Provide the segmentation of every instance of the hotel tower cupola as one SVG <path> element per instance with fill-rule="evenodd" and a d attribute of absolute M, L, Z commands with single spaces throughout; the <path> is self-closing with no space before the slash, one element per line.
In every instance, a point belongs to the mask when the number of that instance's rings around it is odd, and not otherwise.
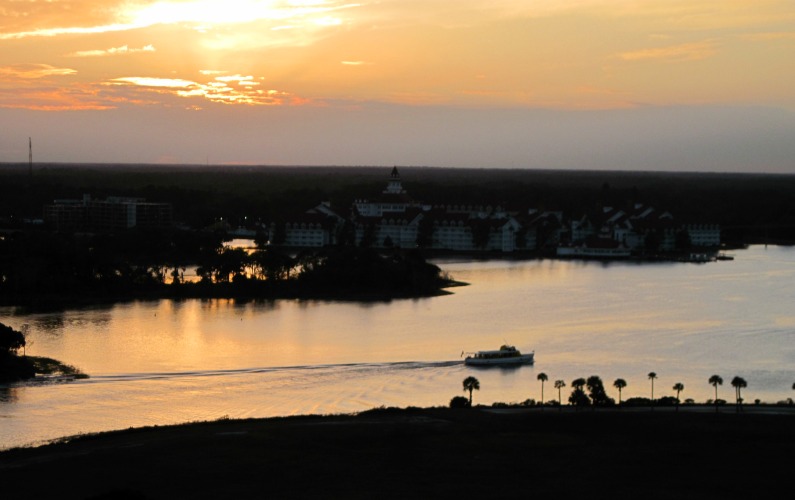
<path fill-rule="evenodd" d="M 402 186 L 400 175 L 396 166 L 392 170 L 390 176 L 390 180 L 386 188 L 383 193 L 386 194 L 404 194 L 405 191 Z"/>

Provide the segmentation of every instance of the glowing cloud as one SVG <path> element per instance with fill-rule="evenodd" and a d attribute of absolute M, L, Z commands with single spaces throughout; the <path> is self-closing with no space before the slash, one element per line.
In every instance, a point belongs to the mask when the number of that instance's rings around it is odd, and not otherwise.
<path fill-rule="evenodd" d="M 69 54 L 70 57 L 97 57 L 117 55 L 123 55 L 144 52 L 155 52 L 156 50 L 153 45 L 149 45 L 139 48 L 130 48 L 126 45 L 123 46 L 101 50 L 96 50 L 80 51 Z"/>
<path fill-rule="evenodd" d="M 619 58 L 626 61 L 635 61 L 660 60 L 673 62 L 702 60 L 710 57 L 716 53 L 716 43 L 712 41 L 703 41 L 705 42 L 690 43 L 664 47 L 645 49 L 623 53 L 619 55 Z"/>
<path fill-rule="evenodd" d="M 265 90 L 254 88 L 262 85 L 253 76 L 232 75 L 228 76 L 218 76 L 209 82 L 203 83 L 188 80 L 145 77 L 124 77 L 111 80 L 110 85 L 130 85 L 154 92 L 166 92 L 184 98 L 202 98 L 210 101 L 229 104 L 262 105 L 268 106 L 290 104 L 305 104 L 309 101 L 294 96 L 289 93 L 273 89 Z M 202 74 L 215 74 L 224 72 L 204 70 Z"/>
<path fill-rule="evenodd" d="M 21 64 L 3 67 L 0 67 L 0 77 L 9 77 L 23 79 L 36 79 L 54 76 L 67 76 L 77 74 L 76 70 L 68 68 L 58 68 L 50 65 L 42 64 Z"/>
<path fill-rule="evenodd" d="M 144 26 L 164 24 L 193 23 L 203 25 L 248 23 L 255 20 L 270 20 L 279 21 L 323 14 L 317 22 L 336 24 L 338 20 L 327 15 L 331 11 L 358 6 L 358 4 L 341 4 L 330 1 L 315 1 L 311 2 L 264 0 L 226 0 L 222 2 L 211 0 L 191 0 L 189 1 L 162 1 L 139 7 L 132 7 L 124 13 L 131 25 Z"/>
<path fill-rule="evenodd" d="M 41 11 L 46 11 L 51 27 L 34 27 L 23 24 L 15 29 L 11 28 L 0 34 L 0 40 L 67 35 L 93 34 L 125 31 L 161 25 L 192 25 L 194 29 L 201 31 L 211 30 L 215 26 L 233 24 L 244 24 L 256 21 L 270 21 L 282 26 L 287 20 L 292 24 L 303 22 L 324 26 L 337 26 L 343 21 L 331 13 L 360 6 L 331 0 L 306 1 L 284 0 L 166 0 L 151 2 L 139 0 L 98 7 L 88 3 L 75 6 L 56 1 L 48 1 L 44 7 L 29 1 L 27 9 L 20 6 L 2 11 L 5 16 L 20 19 L 31 17 L 44 17 Z"/>
<path fill-rule="evenodd" d="M 145 77 L 124 77 L 111 80 L 114 82 L 124 83 L 147 87 L 168 88 L 185 88 L 199 85 L 196 83 L 188 80 Z"/>

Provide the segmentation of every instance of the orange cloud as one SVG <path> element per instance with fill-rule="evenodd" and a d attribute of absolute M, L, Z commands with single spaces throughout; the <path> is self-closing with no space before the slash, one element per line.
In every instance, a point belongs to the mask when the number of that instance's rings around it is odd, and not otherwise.
<path fill-rule="evenodd" d="M 309 100 L 295 96 L 287 92 L 273 89 L 266 90 L 258 88 L 262 83 L 254 80 L 254 76 L 230 75 L 228 76 L 218 76 L 209 82 L 203 83 L 188 80 L 145 77 L 129 77 L 117 78 L 110 81 L 111 85 L 133 86 L 147 92 L 171 94 L 183 98 L 200 98 L 219 103 L 266 106 L 283 105 L 300 105 L 309 103 Z M 215 74 L 219 72 L 204 70 L 202 74 Z"/>
<path fill-rule="evenodd" d="M 69 57 L 97 57 L 117 55 L 123 55 L 142 52 L 155 52 L 156 50 L 153 45 L 147 45 L 140 48 L 131 48 L 124 44 L 123 46 L 101 50 L 94 50 L 80 51 L 69 54 Z"/>
<path fill-rule="evenodd" d="M 632 62 L 649 60 L 675 62 L 702 60 L 710 57 L 716 53 L 716 43 L 713 41 L 697 42 L 663 47 L 659 47 L 621 53 L 617 56 L 622 60 Z"/>
<path fill-rule="evenodd" d="M 98 96 L 95 90 L 88 87 L 72 87 L 68 88 L 54 87 L 38 87 L 22 89 L 0 89 L 0 107 L 37 110 L 42 111 L 95 110 L 105 110 L 117 107 L 113 102 Z"/>
<path fill-rule="evenodd" d="M 273 23 L 272 28 L 282 27 L 287 20 L 293 25 L 321 27 L 337 26 L 343 22 L 336 12 L 360 6 L 333 0 L 227 0 L 223 2 L 215 0 L 138 0 L 126 1 L 118 0 L 100 3 L 83 0 L 49 0 L 45 2 L 14 2 L 2 11 L 3 17 L 12 21 L 5 24 L 0 40 L 116 32 L 146 28 L 158 25 L 185 25 L 200 31 L 209 30 L 218 25 L 247 24 L 257 20 Z"/>
<path fill-rule="evenodd" d="M 77 74 L 76 70 L 69 68 L 60 68 L 45 64 L 19 64 L 10 66 L 0 67 L 0 78 L 5 79 L 13 78 L 16 79 L 36 79 L 54 76 L 67 76 Z"/>
<path fill-rule="evenodd" d="M 764 33 L 760 33 L 748 34 L 741 37 L 746 40 L 757 41 L 787 40 L 795 40 L 795 32 L 768 32 Z"/>

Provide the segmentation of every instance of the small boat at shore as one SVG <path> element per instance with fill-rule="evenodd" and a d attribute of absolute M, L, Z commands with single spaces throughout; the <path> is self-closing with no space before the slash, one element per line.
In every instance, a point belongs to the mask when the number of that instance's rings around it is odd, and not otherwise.
<path fill-rule="evenodd" d="M 523 354 L 513 346 L 507 345 L 503 345 L 497 350 L 478 351 L 474 353 L 468 354 L 464 360 L 465 364 L 471 366 L 506 366 L 526 364 L 532 364 L 534 361 L 534 351 L 527 354 Z"/>

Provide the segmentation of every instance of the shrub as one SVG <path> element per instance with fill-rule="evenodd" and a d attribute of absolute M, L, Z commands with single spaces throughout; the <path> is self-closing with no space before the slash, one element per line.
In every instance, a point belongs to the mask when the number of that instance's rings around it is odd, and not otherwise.
<path fill-rule="evenodd" d="M 23 333 L 13 329 L 13 328 L 2 323 L 0 323 L 0 355 L 7 354 L 15 354 L 18 350 L 23 348 L 27 344 Z"/>
<path fill-rule="evenodd" d="M 469 408 L 469 401 L 466 397 L 460 396 L 454 396 L 450 401 L 450 408 Z"/>

